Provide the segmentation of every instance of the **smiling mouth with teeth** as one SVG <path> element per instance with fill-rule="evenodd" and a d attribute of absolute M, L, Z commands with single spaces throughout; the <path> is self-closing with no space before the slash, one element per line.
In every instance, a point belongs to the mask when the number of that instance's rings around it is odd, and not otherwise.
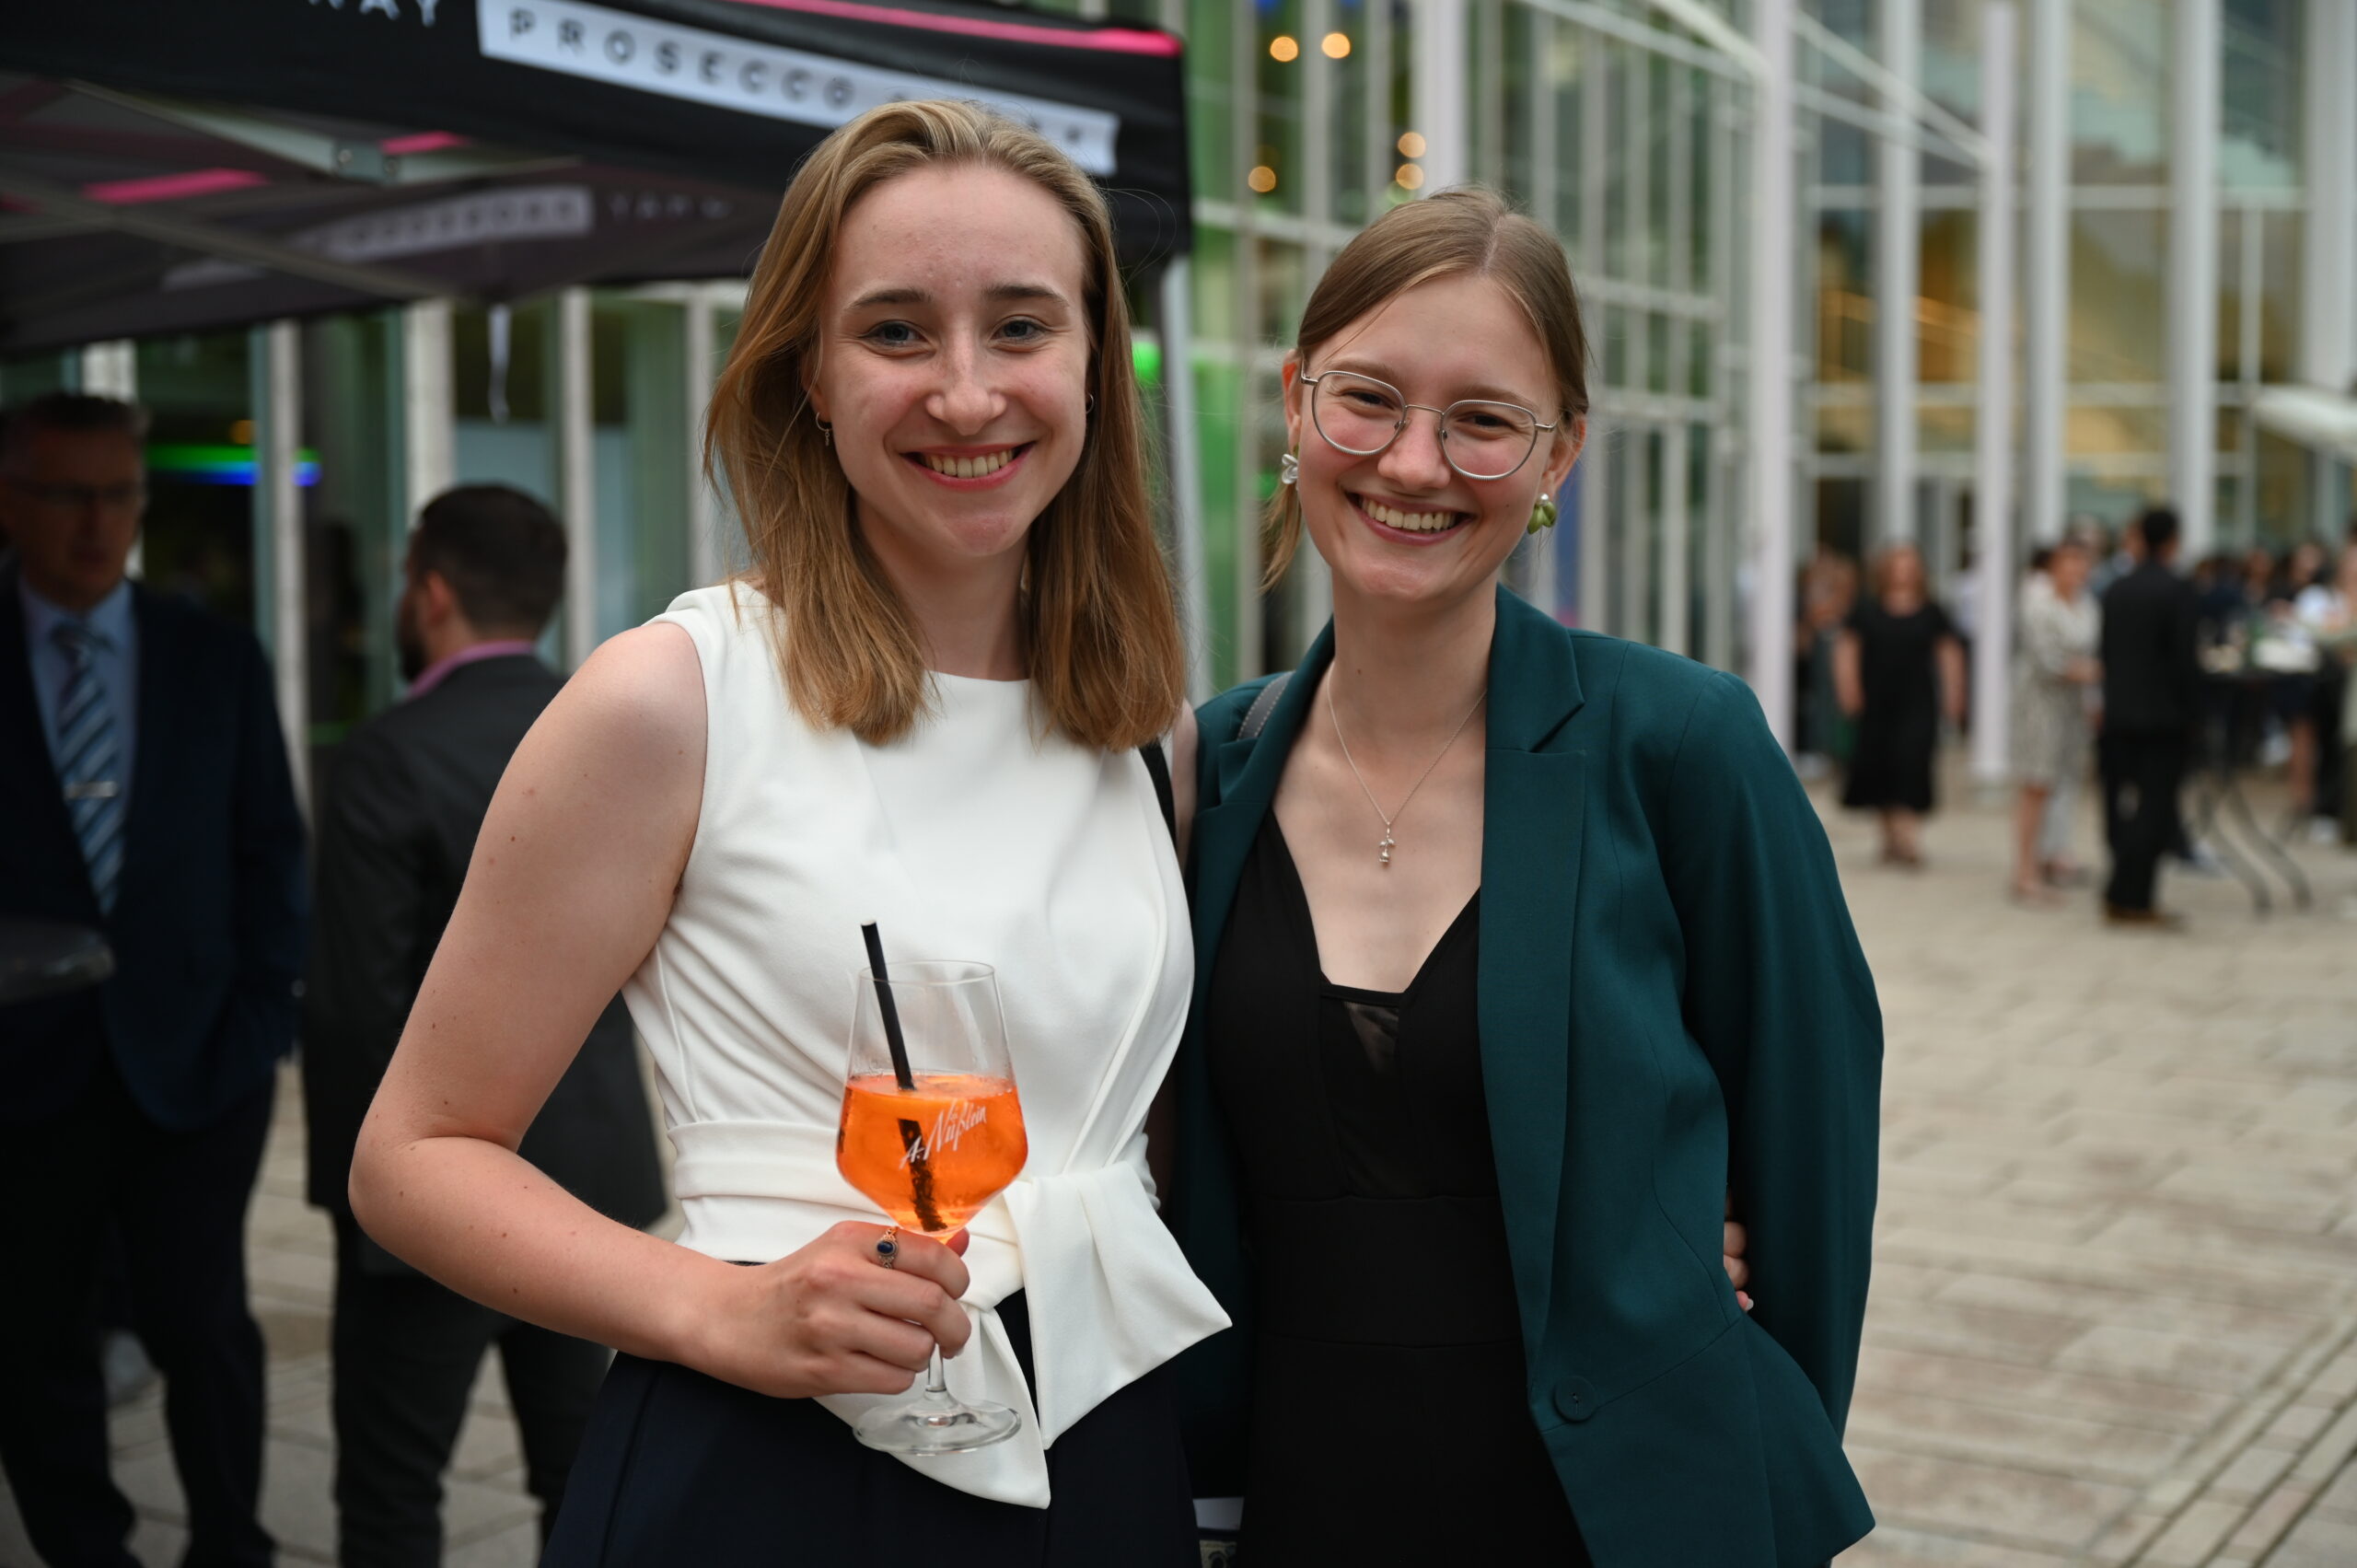
<path fill-rule="evenodd" d="M 947 456 L 926 453 L 910 454 L 934 471 L 946 477 L 964 479 L 975 479 L 987 477 L 1000 470 L 1028 449 L 1028 446 L 1016 446 L 977 456 Z"/>
<path fill-rule="evenodd" d="M 1355 504 L 1370 517 L 1385 526 L 1400 531 L 1429 533 L 1445 531 L 1466 520 L 1469 515 L 1452 511 L 1408 511 L 1387 505 L 1362 495 L 1353 497 Z"/>

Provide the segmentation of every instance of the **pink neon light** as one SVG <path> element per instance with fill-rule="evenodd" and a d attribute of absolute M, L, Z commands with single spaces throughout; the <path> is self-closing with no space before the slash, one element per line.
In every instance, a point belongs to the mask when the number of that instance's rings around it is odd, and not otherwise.
<path fill-rule="evenodd" d="M 379 144 L 381 153 L 390 156 L 412 156 L 445 150 L 467 145 L 467 137 L 446 132 L 426 132 L 389 138 Z"/>
<path fill-rule="evenodd" d="M 1183 46 L 1178 38 L 1156 31 L 1120 28 L 1072 30 L 1017 22 L 960 17 L 839 0 L 737 0 L 741 3 L 853 20 L 894 25 L 956 34 L 1053 46 L 1169 57 L 1180 54 Z"/>
<path fill-rule="evenodd" d="M 105 203 L 125 205 L 180 200 L 268 183 L 264 176 L 250 170 L 226 168 L 217 168 L 175 174 L 89 183 L 81 188 L 84 196 Z"/>

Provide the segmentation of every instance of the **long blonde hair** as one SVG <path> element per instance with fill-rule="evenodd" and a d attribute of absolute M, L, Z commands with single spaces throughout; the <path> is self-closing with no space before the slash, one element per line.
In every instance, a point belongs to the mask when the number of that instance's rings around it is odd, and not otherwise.
<path fill-rule="evenodd" d="M 1296 364 L 1308 372 L 1312 355 L 1348 327 L 1411 289 L 1437 277 L 1460 273 L 1492 278 L 1515 299 L 1527 317 L 1557 381 L 1562 418 L 1582 421 L 1590 408 L 1585 377 L 1589 350 L 1576 296 L 1561 245 L 1547 230 L 1485 186 L 1462 186 L 1395 207 L 1349 241 L 1320 278 L 1305 309 L 1295 344 Z M 1264 522 L 1265 588 L 1281 579 L 1298 549 L 1302 528 L 1297 491 L 1281 484 L 1269 505 Z"/>
<path fill-rule="evenodd" d="M 927 707 L 929 687 L 921 639 L 911 615 L 857 526 L 851 486 L 808 411 L 829 267 L 850 207 L 882 182 L 923 167 L 995 168 L 1038 183 L 1070 214 L 1083 239 L 1094 412 L 1074 473 L 1029 528 L 1019 614 L 1036 713 L 1045 726 L 1081 744 L 1109 750 L 1132 749 L 1166 730 L 1185 696 L 1185 659 L 1167 574 L 1152 526 L 1142 441 L 1144 424 L 1109 215 L 1100 193 L 1070 160 L 1040 137 L 971 102 L 918 101 L 880 106 L 832 133 L 808 157 L 789 185 L 755 273 L 737 343 L 714 387 L 703 447 L 707 472 L 724 472 L 747 532 L 752 582 L 783 611 L 779 655 L 789 699 L 808 722 L 882 744 L 907 734 Z"/>

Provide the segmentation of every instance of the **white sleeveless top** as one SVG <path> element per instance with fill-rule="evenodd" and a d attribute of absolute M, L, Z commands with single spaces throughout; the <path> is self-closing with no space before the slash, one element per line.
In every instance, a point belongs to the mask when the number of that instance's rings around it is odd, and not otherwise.
<path fill-rule="evenodd" d="M 688 592 L 657 619 L 687 630 L 702 660 L 709 733 L 699 823 L 670 917 L 624 994 L 656 1064 L 686 1225 L 680 1244 L 718 1259 L 767 1262 L 802 1247 L 841 1220 L 883 1218 L 838 1172 L 833 1156 L 865 920 L 879 923 L 888 958 L 977 959 L 995 966 L 1030 1151 L 1024 1175 L 969 1225 L 972 1342 L 946 1366 L 954 1392 L 1014 1407 L 1025 1419 L 1015 1438 L 969 1455 L 907 1461 L 948 1486 L 1002 1501 L 1043 1508 L 1051 1500 L 1044 1450 L 1106 1397 L 1228 1323 L 1154 1210 L 1143 1121 L 1178 1044 L 1191 990 L 1192 949 L 1182 884 L 1149 773 L 1136 753 L 1109 755 L 1035 733 L 1028 684 L 934 676 L 934 711 L 903 740 L 879 747 L 807 725 L 787 699 L 772 640 L 776 610 L 749 586 Z M 1037 1385 L 1028 1388 L 994 1306 L 1020 1289 L 1030 1315 Z M 849 1421 L 886 1400 L 843 1394 L 820 1402 Z"/>

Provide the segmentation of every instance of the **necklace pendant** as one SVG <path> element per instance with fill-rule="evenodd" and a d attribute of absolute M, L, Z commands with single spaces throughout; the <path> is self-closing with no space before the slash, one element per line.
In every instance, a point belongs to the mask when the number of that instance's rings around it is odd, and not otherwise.
<path fill-rule="evenodd" d="M 1380 863 L 1387 867 L 1392 863 L 1392 851 L 1395 842 L 1387 830 L 1378 847 Z"/>

